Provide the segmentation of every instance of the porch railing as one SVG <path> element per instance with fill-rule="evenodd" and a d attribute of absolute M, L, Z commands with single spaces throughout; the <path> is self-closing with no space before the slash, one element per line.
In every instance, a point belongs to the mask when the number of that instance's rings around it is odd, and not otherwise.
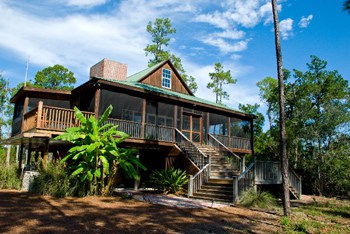
<path fill-rule="evenodd" d="M 209 178 L 210 170 L 209 164 L 206 164 L 201 170 L 197 172 L 194 176 L 190 175 L 188 186 L 188 196 L 193 196 L 193 194 L 200 190 L 203 184 L 208 182 Z"/>
<path fill-rule="evenodd" d="M 146 122 L 145 127 L 145 134 L 144 139 L 157 140 L 170 142 L 174 142 L 174 128 L 172 127 L 159 125 L 151 124 L 147 124 Z"/>
<path fill-rule="evenodd" d="M 223 143 L 223 144 L 229 148 L 235 148 L 242 149 L 251 150 L 251 140 L 248 138 L 239 137 L 235 136 L 230 136 L 230 137 L 222 135 L 214 134 L 210 134 L 212 135 L 218 140 Z"/>
<path fill-rule="evenodd" d="M 175 139 L 177 144 L 180 148 L 189 158 L 200 169 L 202 169 L 205 165 L 209 163 L 209 157 L 204 154 L 201 150 L 199 150 L 197 146 L 184 135 L 181 131 L 176 128 L 175 129 Z"/>
<path fill-rule="evenodd" d="M 256 176 L 255 180 L 256 184 L 280 184 L 282 183 L 282 179 L 280 167 L 280 163 L 278 162 L 264 161 L 257 161 L 256 164 Z"/>
<path fill-rule="evenodd" d="M 117 130 L 120 131 L 124 132 L 133 138 L 143 138 L 141 137 L 142 129 L 142 123 L 135 122 L 126 120 L 115 119 L 109 118 L 106 121 L 106 123 L 115 125 L 119 125 L 118 126 Z"/>
<path fill-rule="evenodd" d="M 234 153 L 232 151 L 216 138 L 213 135 L 209 134 L 209 144 L 215 147 L 217 151 L 219 151 L 220 154 L 231 161 L 232 169 L 236 171 L 240 171 L 241 169 L 241 158 Z"/>

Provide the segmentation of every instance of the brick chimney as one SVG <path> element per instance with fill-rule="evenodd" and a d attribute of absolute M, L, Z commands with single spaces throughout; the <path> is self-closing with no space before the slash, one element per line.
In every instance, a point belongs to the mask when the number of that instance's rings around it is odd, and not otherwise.
<path fill-rule="evenodd" d="M 127 65 L 114 61 L 109 60 L 105 58 L 99 62 L 91 67 L 90 70 L 90 79 L 94 77 L 100 77 L 112 79 L 121 80 L 126 80 L 127 74 Z"/>

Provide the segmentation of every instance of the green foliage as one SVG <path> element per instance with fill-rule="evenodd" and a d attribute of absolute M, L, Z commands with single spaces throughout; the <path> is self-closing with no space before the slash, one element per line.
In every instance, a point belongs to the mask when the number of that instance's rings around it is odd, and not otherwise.
<path fill-rule="evenodd" d="M 188 86 L 192 92 L 196 92 L 198 87 L 193 76 L 188 76 L 184 68 L 183 67 L 181 59 L 168 51 L 164 49 L 169 45 L 170 39 L 169 35 L 176 33 L 176 29 L 172 28 L 172 24 L 170 18 L 156 18 L 155 22 L 150 21 L 147 26 L 146 31 L 151 35 L 153 44 L 148 44 L 145 49 L 146 56 L 153 55 L 154 57 L 149 60 L 148 65 L 150 68 L 156 64 L 169 59 L 180 74 L 182 78 Z"/>
<path fill-rule="evenodd" d="M 213 91 L 216 95 L 216 103 L 218 103 L 222 104 L 222 99 L 229 99 L 229 94 L 225 91 L 224 91 L 222 86 L 226 84 L 235 84 L 237 80 L 232 78 L 230 71 L 231 70 L 225 71 L 224 72 L 223 67 L 221 63 L 215 63 L 215 72 L 209 74 L 211 80 L 212 81 L 207 84 L 207 88 L 209 89 L 213 89 Z"/>
<path fill-rule="evenodd" d="M 34 86 L 44 88 L 62 90 L 71 90 L 75 87 L 72 84 L 76 83 L 76 78 L 74 77 L 74 73 L 70 71 L 66 68 L 60 65 L 57 64 L 52 67 L 51 66 L 43 69 L 42 71 L 37 72 L 36 76 L 35 77 Z"/>
<path fill-rule="evenodd" d="M 263 191 L 260 190 L 256 191 L 253 189 L 249 189 L 243 193 L 239 201 L 240 204 L 247 207 L 253 207 L 266 208 L 270 208 L 274 206 L 276 206 L 276 200 L 270 193 Z"/>
<path fill-rule="evenodd" d="M 188 181 L 188 177 L 185 172 L 179 169 L 169 168 L 170 169 L 160 170 L 154 170 L 150 176 L 150 184 L 155 188 L 161 191 L 166 194 L 169 193 L 176 193 L 180 191 L 182 191 L 184 185 L 186 185 Z"/>
<path fill-rule="evenodd" d="M 4 160 L 1 159 L 0 166 L 0 189 L 15 189 L 19 190 L 21 185 L 21 182 L 20 177 L 18 173 L 18 168 L 16 164 L 15 163 L 11 164 L 10 163 L 10 167 L 6 167 Z"/>
<path fill-rule="evenodd" d="M 348 173 L 344 165 L 349 161 L 349 154 L 344 153 L 347 146 L 346 141 L 340 139 L 345 138 L 349 139 L 350 129 L 350 90 L 348 82 L 336 71 L 331 71 L 327 70 L 327 62 L 315 56 L 311 56 L 311 60 L 307 65 L 308 69 L 304 72 L 295 69 L 291 72 L 284 69 L 285 95 L 286 129 L 287 137 L 287 151 L 290 163 L 303 177 L 304 191 L 308 193 L 317 193 L 332 196 L 337 194 L 343 196 L 348 196 L 341 187 L 343 186 L 348 187 L 338 175 L 344 175 L 343 172 Z M 261 142 L 263 147 L 258 144 L 254 145 L 260 149 L 255 152 L 264 155 L 268 155 L 272 158 L 278 158 L 279 154 L 279 149 L 278 144 L 279 140 L 278 99 L 278 90 L 276 80 L 269 77 L 257 84 L 260 89 L 260 97 L 267 105 L 267 115 L 269 119 L 270 129 L 264 134 Z M 333 189 L 336 185 L 337 190 Z"/>
<path fill-rule="evenodd" d="M 58 163 L 50 163 L 44 168 L 40 166 L 39 171 L 40 175 L 34 178 L 34 179 L 31 191 L 43 195 L 50 195 L 56 197 L 64 197 L 73 195 L 70 183 L 69 176 L 66 172 L 62 164 Z"/>
<path fill-rule="evenodd" d="M 138 179 L 138 174 L 135 168 L 136 165 L 141 169 L 146 169 L 134 155 L 136 150 L 130 149 L 124 149 L 118 148 L 118 144 L 125 140 L 128 136 L 127 134 L 116 130 L 118 126 L 114 126 L 111 124 L 104 124 L 104 123 L 112 111 L 112 106 L 109 106 L 98 121 L 93 116 L 86 118 L 79 109 L 75 107 L 75 114 L 81 124 L 79 127 L 68 128 L 65 133 L 55 138 L 56 139 L 72 142 L 75 146 L 70 149 L 66 157 L 61 160 L 61 162 L 67 162 L 70 175 L 75 178 L 83 184 L 88 186 L 91 194 L 110 193 L 111 183 L 117 173 L 117 169 L 121 168 L 129 178 Z"/>

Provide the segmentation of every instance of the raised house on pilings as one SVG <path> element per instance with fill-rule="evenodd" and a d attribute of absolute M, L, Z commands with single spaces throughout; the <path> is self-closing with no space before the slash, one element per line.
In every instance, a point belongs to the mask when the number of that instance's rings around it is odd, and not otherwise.
<path fill-rule="evenodd" d="M 259 184 L 277 184 L 281 182 L 279 164 L 256 162 L 245 168 L 245 155 L 254 153 L 253 146 L 253 124 L 254 116 L 232 108 L 196 97 L 187 86 L 171 62 L 167 60 L 127 77 L 127 65 L 105 59 L 90 68 L 90 80 L 71 91 L 61 91 L 29 87 L 23 87 L 12 97 L 11 102 L 15 104 L 15 109 L 13 118 L 12 137 L 5 142 L 20 146 L 18 159 L 20 167 L 24 163 L 26 169 L 30 168 L 29 164 L 41 156 L 45 161 L 49 158 L 60 158 L 66 154 L 71 145 L 65 142 L 54 140 L 54 137 L 64 132 L 66 128 L 76 126 L 78 122 L 74 115 L 73 107 L 77 106 L 86 116 L 100 116 L 109 105 L 113 105 L 113 111 L 107 121 L 119 126 L 118 130 L 125 132 L 131 136 L 121 144 L 125 147 L 137 147 L 140 160 L 149 170 L 141 172 L 141 183 L 145 182 L 153 170 L 173 167 L 185 170 L 190 176 L 188 188 L 188 196 L 193 197 L 212 199 L 222 201 L 235 201 L 242 191 Z M 301 194 L 300 181 L 296 179 L 296 184 L 291 185 L 296 196 Z M 128 186 L 128 180 L 123 182 Z"/>

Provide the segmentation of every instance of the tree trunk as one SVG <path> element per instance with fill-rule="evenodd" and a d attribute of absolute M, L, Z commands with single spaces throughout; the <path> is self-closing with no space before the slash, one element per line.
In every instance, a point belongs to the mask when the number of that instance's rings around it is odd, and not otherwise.
<path fill-rule="evenodd" d="M 283 195 L 283 208 L 285 216 L 289 216 L 291 211 L 290 208 L 289 182 L 288 169 L 288 161 L 286 149 L 286 132 L 285 125 L 284 94 L 283 69 L 282 60 L 282 55 L 280 43 L 279 24 L 278 18 L 278 14 L 276 0 L 271 0 L 272 2 L 273 17 L 274 21 L 275 41 L 276 52 L 277 64 L 278 80 L 279 92 L 279 102 L 280 134 L 280 151 L 281 171 L 282 175 Z"/>

